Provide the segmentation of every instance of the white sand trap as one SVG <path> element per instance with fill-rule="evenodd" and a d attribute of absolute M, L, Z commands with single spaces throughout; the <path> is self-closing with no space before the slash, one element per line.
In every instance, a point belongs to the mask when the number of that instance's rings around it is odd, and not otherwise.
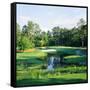
<path fill-rule="evenodd" d="M 47 52 L 56 52 L 56 50 L 54 49 L 48 49 L 46 50 L 42 50 L 40 51 Z"/>

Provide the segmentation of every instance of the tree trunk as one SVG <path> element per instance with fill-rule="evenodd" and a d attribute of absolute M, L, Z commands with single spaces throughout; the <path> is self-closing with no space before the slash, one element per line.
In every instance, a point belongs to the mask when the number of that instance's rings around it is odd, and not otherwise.
<path fill-rule="evenodd" d="M 84 47 L 84 40 L 81 41 L 82 47 Z"/>

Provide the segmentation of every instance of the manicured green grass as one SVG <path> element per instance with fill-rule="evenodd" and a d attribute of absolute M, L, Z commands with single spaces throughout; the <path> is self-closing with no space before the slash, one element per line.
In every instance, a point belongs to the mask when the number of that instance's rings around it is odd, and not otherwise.
<path fill-rule="evenodd" d="M 74 66 L 70 66 L 66 67 L 57 68 L 53 71 L 49 71 L 45 69 L 31 68 L 31 67 L 27 69 L 24 69 L 20 71 L 17 71 L 17 84 L 18 86 L 23 85 L 34 85 L 53 84 L 57 83 L 60 84 L 67 83 L 86 82 L 87 77 L 86 74 L 86 69 L 88 69 L 84 66 L 78 66 L 80 67 Z"/>
<path fill-rule="evenodd" d="M 25 77 L 22 79 L 17 80 L 16 84 L 17 82 L 17 86 L 30 85 L 43 85 L 47 84 L 45 85 L 50 84 L 60 84 L 71 83 L 75 83 L 86 82 L 86 73 L 80 73 L 74 74 L 76 73 L 72 74 L 70 74 L 66 73 L 68 74 L 63 74 L 59 75 L 55 74 L 53 75 L 47 74 L 47 77 L 50 77 L 48 78 L 44 77 L 46 78 L 42 78 L 40 75 L 39 77 L 41 77 L 41 79 L 38 79 L 34 78 L 35 76 L 32 78 L 27 78 L 29 77 L 25 78 Z M 22 74 L 22 76 L 23 76 L 23 75 Z"/>
<path fill-rule="evenodd" d="M 76 73 L 86 73 L 86 69 L 88 69 L 84 66 L 75 66 L 61 67 L 55 68 L 54 71 L 49 71 L 46 69 L 38 69 L 38 65 L 36 69 L 33 65 L 34 68 L 30 67 L 28 69 L 24 69 L 19 71 L 17 71 L 17 80 L 21 78 L 22 79 L 27 78 L 31 79 L 30 78 L 34 79 L 33 78 L 39 79 L 43 78 L 44 80 L 45 76 L 47 78 L 51 78 L 49 77 L 53 78 L 56 77 L 57 79 L 60 75 L 60 78 L 62 74 L 67 74 L 65 75 L 73 73 L 75 74 Z"/>
<path fill-rule="evenodd" d="M 16 56 L 17 60 L 17 69 L 16 74 L 17 78 L 16 76 L 17 81 L 16 79 L 17 86 L 30 85 L 37 85 L 54 84 L 58 84 L 71 83 L 75 83 L 86 82 L 87 78 L 86 71 L 87 73 L 87 69 L 86 66 L 74 66 L 76 65 L 72 66 L 73 65 L 69 66 L 63 66 L 65 67 L 59 66 L 52 71 L 48 71 L 46 68 L 47 68 L 47 53 L 42 51 L 40 50 L 42 49 L 37 49 L 34 51 L 30 52 L 26 52 L 16 53 L 17 57 Z M 86 56 L 82 56 L 76 55 L 76 50 L 86 50 L 86 48 L 82 48 L 70 47 L 60 47 L 62 46 L 58 47 L 57 46 L 53 47 L 48 47 L 47 49 L 48 51 L 48 48 L 55 49 L 57 52 L 57 54 L 68 55 L 70 56 L 64 56 L 65 62 L 68 63 L 74 64 L 82 62 L 86 62 Z M 45 68 L 42 68 L 44 66 L 45 64 Z"/>
<path fill-rule="evenodd" d="M 40 50 L 43 50 L 54 49 L 61 54 L 70 55 L 76 55 L 76 51 L 78 50 L 82 52 L 86 52 L 87 49 L 84 47 L 85 48 L 79 47 L 74 47 L 62 46 L 51 46 L 47 47 L 41 47 Z"/>
<path fill-rule="evenodd" d="M 41 50 L 37 50 L 32 52 L 27 52 L 17 53 L 17 59 L 25 59 L 29 57 L 29 58 L 34 57 L 42 57 L 46 56 L 46 53 L 39 51 Z"/>
<path fill-rule="evenodd" d="M 33 64 L 40 64 L 44 63 L 45 60 L 44 60 L 47 55 L 46 53 L 36 50 L 37 51 L 31 52 L 27 52 L 17 53 L 17 63 L 20 62 L 25 62 Z"/>
<path fill-rule="evenodd" d="M 48 46 L 50 47 L 46 46 L 48 47 L 37 47 L 40 48 L 44 49 L 47 48 L 56 48 L 69 49 L 80 49 L 85 50 L 87 48 L 85 47 L 76 47 L 64 46 Z"/>
<path fill-rule="evenodd" d="M 63 62 L 74 64 L 79 64 L 82 63 L 80 64 L 85 63 L 85 65 L 87 60 L 86 56 L 73 55 L 69 56 L 64 57 L 64 59 L 67 59 Z"/>

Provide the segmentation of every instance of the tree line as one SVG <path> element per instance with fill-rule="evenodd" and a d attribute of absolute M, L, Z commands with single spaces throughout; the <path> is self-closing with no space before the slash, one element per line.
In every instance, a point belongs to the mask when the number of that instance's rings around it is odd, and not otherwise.
<path fill-rule="evenodd" d="M 46 30 L 41 30 L 40 26 L 38 25 L 40 24 L 35 23 L 32 21 L 28 21 L 27 25 L 25 25 L 21 28 L 23 29 L 21 29 L 19 24 L 17 22 L 16 35 L 16 41 L 17 49 L 21 50 L 37 47 L 41 47 L 46 46 L 44 47 L 53 46 L 66 46 L 81 47 L 86 47 L 87 45 L 87 24 L 84 20 L 84 19 L 81 18 L 77 23 L 77 25 L 70 29 L 66 28 L 62 28 L 59 26 L 54 27 L 50 30 L 44 31 Z"/>

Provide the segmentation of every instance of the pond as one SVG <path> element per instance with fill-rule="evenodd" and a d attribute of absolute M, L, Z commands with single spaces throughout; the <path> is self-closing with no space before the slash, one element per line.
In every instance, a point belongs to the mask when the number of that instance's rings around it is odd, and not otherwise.
<path fill-rule="evenodd" d="M 47 70 L 49 71 L 53 71 L 55 67 L 61 67 L 59 66 L 69 65 L 69 63 L 64 63 L 64 57 L 66 56 L 70 56 L 68 55 L 72 56 L 73 55 L 86 56 L 87 52 L 86 54 L 86 50 L 75 50 L 75 54 L 70 53 L 72 54 L 69 53 L 69 54 L 65 52 L 62 51 L 61 53 L 61 51 L 57 52 L 54 50 L 49 50 L 47 51 L 46 49 L 45 52 L 47 52 L 48 56 L 47 54 Z M 53 51 L 54 52 L 51 52 L 49 51 Z M 80 63 L 81 63 L 81 62 L 80 61 Z"/>
<path fill-rule="evenodd" d="M 53 70 L 54 68 L 55 67 L 60 64 L 60 57 L 58 56 L 59 57 L 55 56 L 50 56 L 48 59 L 48 64 L 47 69 L 49 70 Z"/>
<path fill-rule="evenodd" d="M 82 56 L 87 55 L 87 50 L 76 50 L 76 55 L 78 55 Z"/>
<path fill-rule="evenodd" d="M 60 54 L 55 53 L 57 52 L 50 53 L 49 51 L 47 58 L 47 70 L 49 71 L 54 70 L 55 67 L 60 66 L 61 62 L 63 61 L 63 57 L 61 56 L 60 55 Z"/>

